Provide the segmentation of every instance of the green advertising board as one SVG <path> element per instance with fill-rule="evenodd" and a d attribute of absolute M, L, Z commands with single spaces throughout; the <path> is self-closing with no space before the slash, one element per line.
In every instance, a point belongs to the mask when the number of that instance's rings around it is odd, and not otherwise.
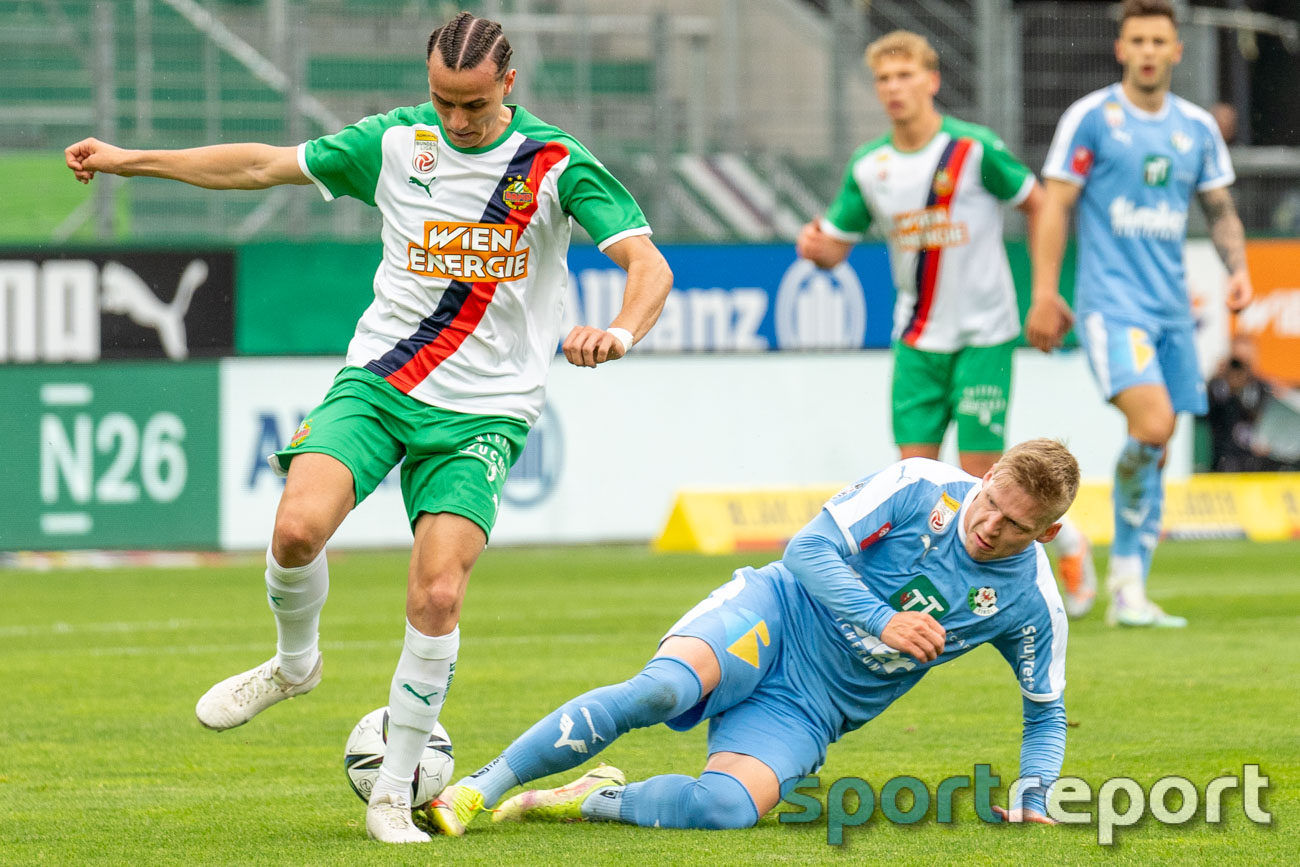
<path fill-rule="evenodd" d="M 219 540 L 218 509 L 218 365 L 216 361 L 179 364 L 164 362 L 129 362 L 86 365 L 0 366 L 0 452 L 8 457 L 0 501 L 0 550 L 102 548 L 216 548 Z"/>

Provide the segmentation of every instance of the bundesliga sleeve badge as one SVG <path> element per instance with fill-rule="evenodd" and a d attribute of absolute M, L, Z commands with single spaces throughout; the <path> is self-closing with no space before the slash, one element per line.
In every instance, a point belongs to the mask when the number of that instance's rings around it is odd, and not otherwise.
<path fill-rule="evenodd" d="M 412 167 L 417 174 L 430 174 L 435 171 L 438 160 L 438 142 L 436 134 L 430 130 L 421 130 L 417 129 L 414 133 L 414 145 L 412 161 Z"/>
<path fill-rule="evenodd" d="M 931 530 L 938 534 L 943 534 L 950 528 L 952 519 L 962 505 L 945 491 L 941 494 L 941 498 L 934 506 L 929 514 L 928 523 Z"/>

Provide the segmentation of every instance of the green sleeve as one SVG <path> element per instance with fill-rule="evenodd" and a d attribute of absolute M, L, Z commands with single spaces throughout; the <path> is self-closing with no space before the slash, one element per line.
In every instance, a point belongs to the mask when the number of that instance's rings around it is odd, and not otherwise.
<path fill-rule="evenodd" d="M 373 206 L 382 163 L 382 136 L 388 128 L 401 121 L 399 109 L 384 115 L 377 115 L 366 117 L 336 133 L 308 141 L 303 149 L 306 167 L 315 180 L 324 186 L 334 197 L 351 196 Z"/>
<path fill-rule="evenodd" d="M 634 198 L 601 162 L 573 139 L 564 142 L 570 153 L 570 159 L 558 181 L 558 191 L 562 208 L 581 225 L 599 246 L 607 239 L 624 232 L 648 227 L 647 220 Z"/>
<path fill-rule="evenodd" d="M 831 226 L 846 235 L 865 234 L 871 226 L 872 217 L 854 174 L 854 168 L 866 153 L 860 151 L 853 156 L 845 170 L 840 190 L 827 209 L 826 220 Z"/>
<path fill-rule="evenodd" d="M 1007 148 L 1004 142 L 998 137 L 987 130 L 987 135 L 980 137 L 983 153 L 981 165 L 981 179 L 985 188 L 996 197 L 1004 201 L 1014 199 L 1024 187 L 1026 179 L 1032 176 L 1031 170 L 1017 159 Z"/>

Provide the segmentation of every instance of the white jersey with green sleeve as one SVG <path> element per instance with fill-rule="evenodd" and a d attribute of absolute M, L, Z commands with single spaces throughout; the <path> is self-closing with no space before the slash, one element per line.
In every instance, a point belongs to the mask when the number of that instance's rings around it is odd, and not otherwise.
<path fill-rule="evenodd" d="M 347 353 L 346 365 L 366 368 L 422 402 L 460 412 L 516 417 L 533 424 L 543 408 L 546 375 L 558 344 L 568 274 L 567 255 L 573 216 L 603 249 L 623 238 L 651 232 L 633 197 L 579 141 L 514 105 L 510 126 L 494 143 L 477 149 L 459 149 L 447 140 L 431 103 L 365 118 L 339 132 L 299 145 L 299 165 L 327 200 L 349 195 L 381 210 L 383 253 L 373 281 L 374 299 L 359 321 Z"/>
<path fill-rule="evenodd" d="M 919 350 L 953 353 L 967 346 L 992 346 L 1014 339 L 1020 332 L 1015 290 L 1003 241 L 1002 203 L 1021 204 L 1035 185 L 1033 173 L 1009 152 L 992 130 L 945 116 L 939 132 L 918 151 L 899 150 L 889 134 L 862 145 L 851 158 L 839 193 L 821 223 L 822 230 L 839 240 L 855 244 L 876 223 L 887 240 L 896 294 L 893 338 Z"/>

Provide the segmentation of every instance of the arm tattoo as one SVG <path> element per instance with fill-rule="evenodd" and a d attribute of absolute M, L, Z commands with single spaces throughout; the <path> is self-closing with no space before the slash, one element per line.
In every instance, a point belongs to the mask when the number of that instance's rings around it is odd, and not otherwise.
<path fill-rule="evenodd" d="M 1238 215 L 1228 188 L 1224 187 L 1200 193 L 1199 199 L 1207 220 L 1212 241 L 1220 257 L 1231 274 L 1246 267 L 1244 226 Z"/>

